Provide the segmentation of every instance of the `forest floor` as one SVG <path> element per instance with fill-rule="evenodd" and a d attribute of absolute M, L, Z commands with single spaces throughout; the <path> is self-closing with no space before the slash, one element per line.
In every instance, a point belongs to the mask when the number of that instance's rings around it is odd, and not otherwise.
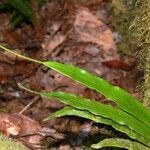
<path fill-rule="evenodd" d="M 43 21 L 33 27 L 30 25 L 24 23 L 20 26 L 14 29 L 11 27 L 10 18 L 10 13 L 0 13 L 0 43 L 19 53 L 41 60 L 52 60 L 74 65 L 89 71 L 105 79 L 111 83 L 129 91 L 133 95 L 137 96 L 138 94 L 135 90 L 138 84 L 139 79 L 141 75 L 137 69 L 135 56 L 131 54 L 129 55 L 118 52 L 117 44 L 122 42 L 122 38 L 119 32 L 114 30 L 110 23 L 112 18 L 111 11 L 108 6 L 108 2 L 100 0 L 87 3 L 80 3 L 72 4 L 71 1 L 64 4 L 60 4 L 59 0 L 48 2 L 41 8 L 40 13 Z M 106 104 L 114 105 L 114 104 L 101 95 L 70 79 L 54 71 L 33 63 L 23 60 L 12 55 L 7 52 L 0 51 L 0 112 L 0 131 L 7 135 L 11 136 L 16 139 L 21 141 L 26 145 L 32 149 L 42 149 L 38 143 L 43 143 L 43 149 L 72 150 L 72 149 L 79 150 L 89 146 L 93 142 L 97 142 L 106 137 L 113 137 L 124 136 L 114 130 L 109 126 L 97 124 L 82 118 L 72 117 L 64 117 L 51 120 L 44 122 L 42 121 L 50 114 L 64 107 L 65 105 L 55 100 L 49 100 L 27 92 L 19 88 L 16 83 L 20 83 L 32 89 L 39 91 L 63 91 L 76 94 L 85 97 L 93 99 Z M 27 109 L 23 109 L 28 105 L 30 105 Z"/>

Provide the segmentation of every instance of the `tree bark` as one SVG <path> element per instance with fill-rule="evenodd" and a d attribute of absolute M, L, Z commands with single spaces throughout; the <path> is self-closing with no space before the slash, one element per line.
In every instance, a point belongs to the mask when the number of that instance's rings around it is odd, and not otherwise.
<path fill-rule="evenodd" d="M 144 80 L 142 85 L 143 99 L 143 103 L 146 107 L 150 108 L 150 1 L 148 0 L 138 0 L 137 3 L 137 10 L 135 18 L 132 25 L 133 26 L 135 30 L 134 31 L 134 35 L 136 39 L 137 42 L 136 42 L 138 49 L 139 69 L 143 70 L 144 74 L 143 80 Z"/>

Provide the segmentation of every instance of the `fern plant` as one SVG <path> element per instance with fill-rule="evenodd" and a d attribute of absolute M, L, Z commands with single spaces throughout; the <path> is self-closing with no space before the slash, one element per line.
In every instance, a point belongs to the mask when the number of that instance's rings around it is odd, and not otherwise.
<path fill-rule="evenodd" d="M 64 64 L 57 62 L 48 61 L 44 62 L 33 59 L 17 54 L 10 50 L 0 45 L 0 49 L 1 48 L 7 51 L 20 57 L 28 60 L 33 62 L 41 64 L 58 72 L 86 86 L 97 91 L 102 94 L 108 99 L 114 101 L 118 107 L 116 108 L 109 105 L 102 104 L 93 100 L 88 99 L 84 98 L 71 94 L 63 92 L 37 92 L 29 90 L 22 86 L 21 87 L 27 90 L 48 98 L 54 98 L 62 102 L 68 106 L 52 114 L 47 118 L 45 120 L 68 115 L 78 116 L 92 120 L 95 122 L 110 125 L 115 129 L 119 131 L 128 135 L 132 140 L 116 138 L 103 140 L 96 144 L 91 145 L 92 148 L 98 149 L 104 147 L 119 147 L 128 149 L 133 150 L 150 150 L 150 112 L 134 97 L 124 90 L 116 86 L 113 86 L 105 80 L 90 73 L 84 70 L 68 64 Z"/>
<path fill-rule="evenodd" d="M 26 21 L 32 24 L 33 24 L 33 14 L 32 9 L 31 0 L 7 0 L 1 4 L 0 7 L 0 11 L 6 11 L 11 12 L 12 16 L 11 19 L 12 26 L 15 27 L 19 25 L 24 21 Z M 38 0 L 39 7 L 40 6 L 42 6 L 45 2 L 45 0 Z"/>

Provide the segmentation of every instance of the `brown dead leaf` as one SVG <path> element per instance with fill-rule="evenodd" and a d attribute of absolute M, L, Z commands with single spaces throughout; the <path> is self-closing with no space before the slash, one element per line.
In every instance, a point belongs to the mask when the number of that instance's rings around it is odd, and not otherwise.
<path fill-rule="evenodd" d="M 50 53 L 60 45 L 64 42 L 67 36 L 60 33 L 58 33 L 53 37 L 52 38 L 52 39 L 46 43 L 42 45 L 42 48 L 48 50 L 49 52 Z"/>
<path fill-rule="evenodd" d="M 22 58 L 18 57 L 17 56 L 10 53 L 11 52 L 4 51 L 1 47 L 0 49 L 0 54 L 1 58 L 0 56 L 0 61 L 5 63 L 14 64 L 15 64 L 17 60 L 17 62 L 26 61 Z M 6 47 L 16 53 L 23 55 L 24 55 L 24 52 L 21 50 L 16 50 L 14 51 L 13 48 L 8 48 L 8 46 L 3 46 Z"/>
<path fill-rule="evenodd" d="M 30 76 L 31 75 L 36 71 L 36 65 L 32 63 L 24 61 L 20 61 L 19 63 L 16 63 L 14 68 L 15 70 L 15 75 L 20 75 L 21 74 Z"/>
<path fill-rule="evenodd" d="M 0 49 L 0 54 L 1 58 L 0 56 L 0 61 L 5 62 L 10 64 L 14 64 L 16 60 L 16 56 L 9 53 L 10 52 L 2 51 Z"/>
<path fill-rule="evenodd" d="M 85 86 L 82 86 L 82 85 L 78 83 L 73 81 L 66 77 L 57 73 L 56 72 L 54 78 L 54 82 L 57 86 L 56 85 L 57 90 L 63 90 L 63 86 L 66 92 L 70 92 L 78 95 L 84 92 L 85 88 Z M 65 88 L 66 87 L 68 88 Z"/>
<path fill-rule="evenodd" d="M 126 61 L 115 59 L 111 60 L 109 60 L 102 62 L 102 64 L 110 68 L 119 69 L 125 70 L 128 71 L 134 69 L 135 65 L 135 63 L 130 64 L 125 62 Z"/>
<path fill-rule="evenodd" d="M 95 43 L 101 46 L 102 46 L 104 53 L 109 54 L 107 55 L 112 55 L 112 53 L 116 53 L 116 47 L 111 30 L 104 24 L 94 15 L 92 14 L 88 8 L 84 7 L 78 6 L 76 15 L 76 19 L 74 23 L 74 27 L 75 31 L 76 39 L 81 42 L 88 42 Z"/>
<path fill-rule="evenodd" d="M 4 79 L 4 83 L 5 82 L 7 81 L 7 77 L 9 77 L 15 74 L 16 75 L 21 75 L 19 74 L 27 75 L 31 75 L 34 71 L 36 69 L 34 64 L 29 63 L 24 61 L 22 61 L 15 65 L 13 65 L 6 63 L 0 63 L 0 82 L 2 83 Z"/>
<path fill-rule="evenodd" d="M 38 135 L 35 134 L 40 131 L 41 131 L 41 127 L 39 123 L 26 116 L 17 114 L 0 113 L 0 132 L 4 133 L 7 136 L 19 137 L 19 140 L 23 141 L 25 144 L 30 145 L 34 145 L 39 144 L 42 139 L 42 137 Z M 34 134 L 35 135 L 30 135 L 30 134 Z M 25 135 L 29 135 L 30 136 L 25 136 Z"/>
<path fill-rule="evenodd" d="M 70 7 L 73 5 L 67 3 L 68 9 L 67 15 L 64 17 L 68 19 L 66 19 L 61 27 L 60 31 L 59 31 L 53 36 L 48 38 L 50 39 L 43 43 L 42 47 L 48 51 L 50 53 L 49 54 L 54 51 L 57 47 L 61 45 L 66 41 L 68 41 L 65 43 L 70 43 L 69 38 L 76 42 L 76 43 L 80 42 L 87 43 L 92 43 L 97 44 L 102 47 L 104 55 L 107 54 L 108 56 L 112 56 L 115 52 L 116 55 L 116 47 L 111 30 L 95 15 L 86 7 L 78 5 L 79 4 L 74 4 L 74 7 Z M 68 36 L 68 40 L 67 38 Z"/>
<path fill-rule="evenodd" d="M 13 67 L 10 65 L 4 63 L 0 63 L 0 76 L 9 76 L 13 74 L 14 72 L 14 67 Z"/>
<path fill-rule="evenodd" d="M 99 4 L 104 0 L 76 0 L 80 3 L 79 4 L 86 6 L 94 5 Z"/>
<path fill-rule="evenodd" d="M 8 82 L 9 78 L 5 76 L 0 76 L 0 84 L 6 84 Z"/>
<path fill-rule="evenodd" d="M 45 108 L 58 109 L 60 109 L 64 107 L 64 104 L 60 102 L 55 100 L 50 100 L 45 98 L 44 97 L 42 101 L 41 104 L 42 102 L 42 107 Z"/>
<path fill-rule="evenodd" d="M 50 71 L 46 72 L 46 73 L 41 70 L 41 69 L 37 69 L 39 70 L 35 73 L 35 75 L 31 77 L 30 82 L 30 84 L 33 89 L 37 89 L 41 88 L 46 90 L 51 91 L 53 90 L 54 84 L 52 77 L 50 75 Z"/>
<path fill-rule="evenodd" d="M 14 46 L 12 45 L 17 45 L 21 40 L 21 35 L 16 32 L 9 29 L 5 30 L 3 30 L 2 34 L 3 38 L 2 41 L 9 43 L 7 44 Z"/>

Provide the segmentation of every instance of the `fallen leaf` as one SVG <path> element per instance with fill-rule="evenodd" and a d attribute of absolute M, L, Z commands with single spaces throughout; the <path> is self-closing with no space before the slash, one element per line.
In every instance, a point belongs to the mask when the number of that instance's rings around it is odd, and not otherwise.
<path fill-rule="evenodd" d="M 10 64 L 14 64 L 16 60 L 16 56 L 11 54 L 8 52 L 0 50 L 0 54 L 1 58 L 0 56 L 0 61 L 5 62 Z"/>
<path fill-rule="evenodd" d="M 42 45 L 42 47 L 44 50 L 48 50 L 50 54 L 53 50 L 54 50 L 60 45 L 64 42 L 67 36 L 60 33 L 58 33 L 51 38 L 53 39 L 51 39 L 46 43 Z"/>
<path fill-rule="evenodd" d="M 0 63 L 0 77 L 3 76 L 9 76 L 13 74 L 14 72 L 14 67 L 11 65 L 4 63 Z"/>
<path fill-rule="evenodd" d="M 6 29 L 8 30 L 4 30 L 1 34 L 3 35 L 3 41 L 8 43 L 8 44 L 13 46 L 14 45 L 18 45 L 18 44 L 21 40 L 21 35 L 16 32 L 9 29 Z"/>
<path fill-rule="evenodd" d="M 0 76 L 0 84 L 5 84 L 9 81 L 9 77 L 5 76 Z"/>
<path fill-rule="evenodd" d="M 95 43 L 101 46 L 102 46 L 104 53 L 107 53 L 108 55 L 112 55 L 112 53 L 116 53 L 116 47 L 111 30 L 94 15 L 92 14 L 88 8 L 84 7 L 78 6 L 78 8 L 76 12 L 76 18 L 74 23 L 74 27 L 75 31 L 76 39 L 81 42 L 88 42 Z"/>
<path fill-rule="evenodd" d="M 119 69 L 125 70 L 128 71 L 134 68 L 134 64 L 130 64 L 130 65 L 125 62 L 121 60 L 113 59 L 115 60 L 109 60 L 102 62 L 102 64 L 110 68 Z"/>
<path fill-rule="evenodd" d="M 39 123 L 32 119 L 28 117 L 23 115 L 15 114 L 1 113 L 0 116 L 0 132 L 6 135 L 7 136 L 17 137 L 24 143 L 29 146 L 30 144 L 30 146 L 39 144 L 42 139 L 43 138 L 35 133 L 38 133 L 42 129 Z"/>
<path fill-rule="evenodd" d="M 86 6 L 94 5 L 99 4 L 104 0 L 76 0 L 80 3 L 79 4 Z"/>

